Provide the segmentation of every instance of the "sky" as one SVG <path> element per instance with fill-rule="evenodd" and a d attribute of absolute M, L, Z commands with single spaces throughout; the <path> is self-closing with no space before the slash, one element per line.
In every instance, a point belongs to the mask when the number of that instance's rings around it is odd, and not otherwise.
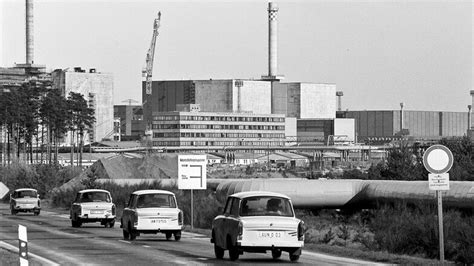
<path fill-rule="evenodd" d="M 341 108 L 352 110 L 398 110 L 402 101 L 406 110 L 447 111 L 464 112 L 472 101 L 470 94 L 472 89 L 473 9 L 470 1 L 387 0 L 357 1 L 340 0 L 290 1 L 278 1 L 278 73 L 285 76 L 285 82 L 331 83 L 344 92 Z M 112 73 L 114 77 L 114 104 L 128 104 L 127 98 L 141 102 L 141 73 L 152 36 L 154 19 L 158 11 L 162 13 L 155 53 L 153 80 L 224 79 L 257 79 L 268 73 L 267 58 L 267 1 L 155 1 L 149 0 L 123 1 L 34 0 L 34 62 L 52 69 L 74 67 L 95 68 L 100 72 Z M 23 0 L 0 0 L 0 35 L 1 41 L 0 66 L 9 67 L 25 61 L 25 9 Z"/>

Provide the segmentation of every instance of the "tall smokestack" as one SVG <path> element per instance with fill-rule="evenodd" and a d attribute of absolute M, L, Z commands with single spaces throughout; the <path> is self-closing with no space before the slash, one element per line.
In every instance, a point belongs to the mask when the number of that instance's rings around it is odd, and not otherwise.
<path fill-rule="evenodd" d="M 34 62 L 34 40 L 33 27 L 34 23 L 33 10 L 33 0 L 26 0 L 26 64 L 33 64 Z"/>
<path fill-rule="evenodd" d="M 269 25 L 268 32 L 269 30 L 268 39 L 268 63 L 269 71 L 268 75 L 271 77 L 277 75 L 277 57 L 278 51 L 277 47 L 278 33 L 278 19 L 277 21 L 278 8 L 277 4 L 269 1 L 268 6 L 268 27 Z"/>
<path fill-rule="evenodd" d="M 284 77 L 278 75 L 278 51 L 277 47 L 278 37 L 278 24 L 277 15 L 279 10 L 277 4 L 269 1 L 268 6 L 268 76 L 262 76 L 262 79 L 267 80 L 272 80 L 276 81 L 281 79 Z"/>

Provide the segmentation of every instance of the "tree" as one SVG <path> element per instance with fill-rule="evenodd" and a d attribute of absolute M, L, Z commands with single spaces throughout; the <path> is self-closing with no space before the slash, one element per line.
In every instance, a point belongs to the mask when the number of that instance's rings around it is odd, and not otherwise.
<path fill-rule="evenodd" d="M 449 172 L 450 174 L 450 180 L 469 181 L 474 181 L 474 146 L 470 138 L 466 136 L 462 137 L 452 138 L 449 139 L 445 138 L 440 141 L 440 144 L 445 146 L 450 149 L 453 154 L 453 166 Z"/>

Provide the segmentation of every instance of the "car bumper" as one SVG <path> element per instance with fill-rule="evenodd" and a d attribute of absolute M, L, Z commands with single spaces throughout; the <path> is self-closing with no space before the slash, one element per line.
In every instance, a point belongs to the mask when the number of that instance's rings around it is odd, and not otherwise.
<path fill-rule="evenodd" d="M 302 248 L 304 245 L 304 241 L 290 241 L 292 242 L 285 241 L 269 243 L 254 242 L 238 240 L 237 242 L 237 246 L 245 249 L 246 248 L 256 248 L 269 250 L 273 249 L 296 248 Z"/>
<path fill-rule="evenodd" d="M 34 211 L 41 210 L 41 208 L 37 206 L 33 206 L 25 204 L 26 205 L 18 205 L 12 208 L 15 210 L 18 211 Z"/>

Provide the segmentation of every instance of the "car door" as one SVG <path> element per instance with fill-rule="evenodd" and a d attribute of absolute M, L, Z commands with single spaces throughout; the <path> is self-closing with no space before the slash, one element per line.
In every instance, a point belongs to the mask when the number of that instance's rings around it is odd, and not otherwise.
<path fill-rule="evenodd" d="M 228 196 L 227 200 L 223 213 L 218 215 L 215 220 L 214 223 L 215 240 L 218 246 L 225 248 L 226 246 L 226 238 L 227 234 L 226 221 L 227 218 L 230 214 L 231 203 L 233 198 Z"/>

